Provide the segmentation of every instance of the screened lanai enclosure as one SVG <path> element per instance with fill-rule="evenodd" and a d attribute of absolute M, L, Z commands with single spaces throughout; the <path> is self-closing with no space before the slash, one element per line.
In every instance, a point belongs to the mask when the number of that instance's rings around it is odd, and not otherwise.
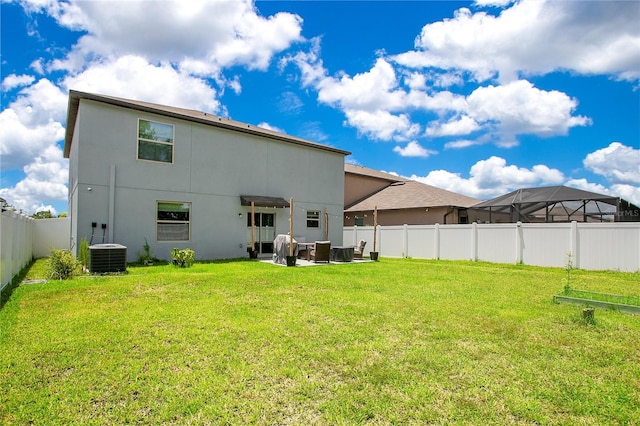
<path fill-rule="evenodd" d="M 563 186 L 544 187 L 521 189 L 475 205 L 469 209 L 469 215 L 472 220 L 481 223 L 511 223 L 515 222 L 532 223 L 565 222 L 601 222 L 640 221 L 640 208 L 620 198 Z"/>

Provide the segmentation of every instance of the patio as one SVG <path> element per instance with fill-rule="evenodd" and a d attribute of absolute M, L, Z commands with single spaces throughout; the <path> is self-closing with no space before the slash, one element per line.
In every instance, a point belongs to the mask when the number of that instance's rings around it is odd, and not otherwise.
<path fill-rule="evenodd" d="M 359 264 L 364 263 L 368 263 L 375 262 L 368 258 L 358 259 L 354 259 L 350 262 L 340 262 L 336 261 L 322 262 L 317 263 L 309 260 L 298 258 L 296 261 L 296 267 L 316 266 L 337 265 Z M 272 264 L 276 266 L 281 266 L 285 267 L 288 265 L 274 262 L 272 258 L 265 258 L 263 259 L 259 259 L 260 262 Z"/>

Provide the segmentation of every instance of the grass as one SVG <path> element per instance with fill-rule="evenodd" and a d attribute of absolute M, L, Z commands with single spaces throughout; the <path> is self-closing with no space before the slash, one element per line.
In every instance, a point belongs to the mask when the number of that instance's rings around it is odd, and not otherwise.
<path fill-rule="evenodd" d="M 170 266 L 130 267 L 128 275 L 76 278 L 72 280 L 18 286 L 0 312 L 0 424 L 9 424 L 341 424 L 637 424 L 640 414 L 640 322 L 636 316 L 598 309 L 595 324 L 584 323 L 578 307 L 551 303 L 562 286 L 565 270 L 512 265 L 385 258 L 377 263 L 290 268 L 249 261 L 198 263 L 186 270 Z M 574 270 L 572 274 L 589 290 L 625 294 L 638 291 L 639 274 Z M 40 260 L 27 274 L 27 279 L 39 279 Z"/>

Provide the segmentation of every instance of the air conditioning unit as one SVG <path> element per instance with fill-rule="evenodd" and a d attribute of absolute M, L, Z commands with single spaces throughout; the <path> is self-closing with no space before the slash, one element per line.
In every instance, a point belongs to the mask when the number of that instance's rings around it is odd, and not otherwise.
<path fill-rule="evenodd" d="M 90 273 L 99 273 L 122 272 L 126 272 L 126 247 L 118 244 L 98 244 L 89 246 L 89 269 Z"/>

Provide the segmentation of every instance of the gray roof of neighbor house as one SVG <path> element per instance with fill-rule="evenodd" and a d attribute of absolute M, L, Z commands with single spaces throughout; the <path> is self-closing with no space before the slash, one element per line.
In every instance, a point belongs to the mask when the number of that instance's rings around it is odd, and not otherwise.
<path fill-rule="evenodd" d="M 367 211 L 373 210 L 376 206 L 378 210 L 387 210 L 417 208 L 451 206 L 468 208 L 478 203 L 479 200 L 435 187 L 415 181 L 402 179 L 390 184 L 390 185 L 367 198 L 349 207 L 345 212 Z"/>
<path fill-rule="evenodd" d="M 388 181 L 391 182 L 408 181 L 410 180 L 395 175 L 372 169 L 357 165 L 345 163 L 345 173 L 350 173 L 352 174 L 366 176 Z"/>
<path fill-rule="evenodd" d="M 64 158 L 69 157 L 80 100 L 85 99 L 139 111 L 156 114 L 239 132 L 250 134 L 289 143 L 332 152 L 348 156 L 350 152 L 329 146 L 248 124 L 232 120 L 208 113 L 190 109 L 162 105 L 134 100 L 70 90 L 69 95 L 64 151 Z"/>

